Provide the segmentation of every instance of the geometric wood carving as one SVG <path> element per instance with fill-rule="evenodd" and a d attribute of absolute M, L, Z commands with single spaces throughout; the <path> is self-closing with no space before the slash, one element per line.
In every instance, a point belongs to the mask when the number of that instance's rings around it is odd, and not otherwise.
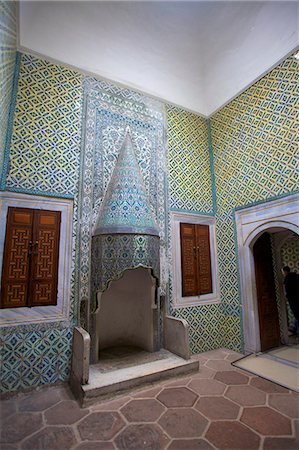
<path fill-rule="evenodd" d="M 1 294 L 0 298 L 1 308 L 12 308 L 28 306 L 53 305 L 57 304 L 58 259 L 59 253 L 59 240 L 61 213 L 57 211 L 49 211 L 9 207 L 8 211 L 3 263 Z"/>

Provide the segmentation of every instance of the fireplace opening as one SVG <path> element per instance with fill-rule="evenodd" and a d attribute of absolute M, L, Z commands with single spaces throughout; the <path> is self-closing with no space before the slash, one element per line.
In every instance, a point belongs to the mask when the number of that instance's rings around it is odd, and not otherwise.
<path fill-rule="evenodd" d="M 104 359 L 118 357 L 128 357 L 135 352 L 142 351 L 153 352 L 159 349 L 159 310 L 156 300 L 156 280 L 151 274 L 151 269 L 140 267 L 135 269 L 126 270 L 121 278 L 111 282 L 108 289 L 100 295 L 99 306 L 97 317 L 98 351 L 99 360 Z"/>

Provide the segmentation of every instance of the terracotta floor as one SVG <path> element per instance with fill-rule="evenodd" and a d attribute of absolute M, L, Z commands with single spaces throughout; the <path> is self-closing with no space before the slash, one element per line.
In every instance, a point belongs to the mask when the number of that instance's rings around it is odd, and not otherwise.
<path fill-rule="evenodd" d="M 240 356 L 236 353 L 223 349 L 200 354 L 196 357 L 200 360 L 200 372 L 191 376 L 165 381 L 147 389 L 135 391 L 104 403 L 94 405 L 86 409 L 80 409 L 66 386 L 47 387 L 25 394 L 19 394 L 2 401 L 1 406 L 1 431 L 0 446 L 1 450 L 24 449 L 64 450 L 73 449 L 79 450 L 148 449 L 188 450 L 235 449 L 271 449 L 282 450 L 299 448 L 299 394 L 295 393 L 263 379 L 231 366 L 231 362 Z"/>

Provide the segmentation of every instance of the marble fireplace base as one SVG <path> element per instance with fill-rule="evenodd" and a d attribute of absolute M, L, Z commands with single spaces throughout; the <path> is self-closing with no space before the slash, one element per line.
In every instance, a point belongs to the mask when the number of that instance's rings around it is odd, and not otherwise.
<path fill-rule="evenodd" d="M 164 348 L 157 351 L 149 351 L 142 349 L 132 352 L 124 357 L 120 347 L 105 351 L 106 357 L 95 364 L 89 365 L 90 347 L 90 335 L 82 328 L 78 327 L 74 328 L 72 359 L 70 382 L 71 389 L 83 406 L 87 405 L 101 398 L 105 398 L 130 389 L 152 383 L 163 378 L 168 378 L 180 374 L 186 374 L 198 370 L 199 362 L 190 359 L 190 353 L 188 335 L 188 322 L 164 314 L 163 320 L 164 336 Z M 120 356 L 117 361 L 117 350 Z"/>

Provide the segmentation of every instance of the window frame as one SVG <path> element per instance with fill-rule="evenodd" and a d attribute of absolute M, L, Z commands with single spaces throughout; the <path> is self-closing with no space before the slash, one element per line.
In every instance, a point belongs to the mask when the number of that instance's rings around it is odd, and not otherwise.
<path fill-rule="evenodd" d="M 57 305 L 40 306 L 9 308 L 0 309 L 0 326 L 9 326 L 69 320 L 70 302 L 70 288 L 71 272 L 72 250 L 72 229 L 73 207 L 73 200 L 48 197 L 36 196 L 12 192 L 2 191 L 0 194 L 0 227 L 1 231 L 0 238 L 0 276 L 2 276 L 2 269 L 8 207 L 16 207 L 54 211 L 61 211 L 61 217 L 58 270 L 58 282 Z"/>
<path fill-rule="evenodd" d="M 61 212 L 57 211 L 32 208 L 14 207 L 8 206 L 5 239 L 3 255 L 9 260 L 14 252 L 15 248 L 11 247 L 13 236 L 11 232 L 11 228 L 17 228 L 29 231 L 29 238 L 23 236 L 23 245 L 28 239 L 27 258 L 24 265 L 27 267 L 26 276 L 26 280 L 17 279 L 11 280 L 8 274 L 8 265 L 2 263 L 2 277 L 0 286 L 0 309 L 13 309 L 21 307 L 48 306 L 57 306 L 58 273 L 59 255 Z M 38 233 L 44 231 L 46 227 L 47 232 L 54 231 L 54 245 L 52 248 L 52 262 L 54 268 L 51 275 L 36 278 L 36 273 L 39 266 L 37 260 L 41 261 L 45 255 L 39 244 L 39 258 L 35 248 L 36 244 L 41 240 L 38 237 Z M 25 287 L 24 304 L 20 304 L 13 306 L 6 301 L 4 293 L 7 284 L 21 284 Z M 45 282 L 51 284 L 51 295 L 48 302 L 38 302 L 36 298 L 32 293 L 35 292 L 34 285 L 38 285 Z M 40 220 L 45 216 L 54 217 L 54 224 L 41 224 Z M 26 215 L 29 219 L 29 223 L 23 222 L 16 218 L 17 214 Z M 13 256 L 11 261 L 15 262 Z M 7 282 L 3 282 L 3 277 Z"/>
<path fill-rule="evenodd" d="M 183 212 L 170 212 L 171 228 L 171 242 L 172 264 L 172 276 L 173 298 L 173 308 L 179 308 L 220 303 L 220 296 L 219 275 L 217 251 L 216 232 L 216 220 L 214 216 Z M 185 297 L 182 296 L 182 278 L 181 255 L 180 223 L 185 223 L 207 225 L 209 226 L 210 249 L 211 261 L 212 293 Z"/>

